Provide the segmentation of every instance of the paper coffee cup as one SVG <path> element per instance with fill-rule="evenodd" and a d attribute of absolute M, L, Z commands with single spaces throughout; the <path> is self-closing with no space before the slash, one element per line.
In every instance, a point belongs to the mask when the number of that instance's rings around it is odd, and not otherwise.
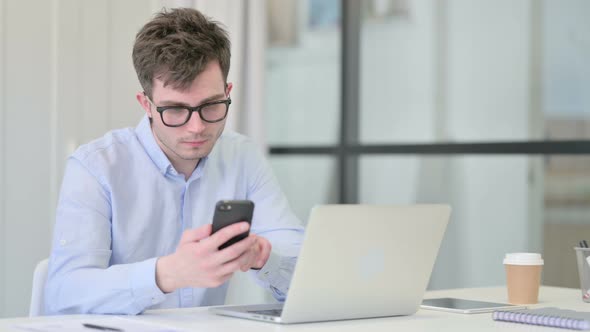
<path fill-rule="evenodd" d="M 540 254 L 536 253 L 510 253 L 505 255 L 504 262 L 505 267 L 508 293 L 508 301 L 513 304 L 534 304 L 538 302 L 538 296 L 541 277 L 541 273 L 544 262 Z"/>

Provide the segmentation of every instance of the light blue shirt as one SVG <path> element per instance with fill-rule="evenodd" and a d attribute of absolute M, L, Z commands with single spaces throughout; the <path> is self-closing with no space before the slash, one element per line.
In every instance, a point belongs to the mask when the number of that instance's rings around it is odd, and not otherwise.
<path fill-rule="evenodd" d="M 227 282 L 218 288 L 183 288 L 168 294 L 162 293 L 155 281 L 156 258 L 175 252 L 183 231 L 211 223 L 216 201 L 230 199 L 250 199 L 256 204 L 250 231 L 268 239 L 272 245 L 271 257 L 262 270 L 250 272 L 260 285 L 271 290 L 278 300 L 284 299 L 303 235 L 303 226 L 292 212 L 264 156 L 248 138 L 225 129 L 208 157 L 202 158 L 189 180 L 176 171 L 155 141 L 148 118 L 144 117 L 137 127 L 111 131 L 101 138 L 81 147 L 68 159 L 59 199 L 45 297 L 47 314 L 101 313 L 124 314 L 138 314 L 147 309 L 186 307 L 223 304 L 227 289 Z"/>

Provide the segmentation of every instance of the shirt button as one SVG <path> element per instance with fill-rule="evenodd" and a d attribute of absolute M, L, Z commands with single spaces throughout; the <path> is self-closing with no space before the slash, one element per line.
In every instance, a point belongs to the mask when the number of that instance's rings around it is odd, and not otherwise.
<path fill-rule="evenodd" d="M 153 297 L 152 300 L 152 304 L 156 304 L 158 302 L 157 298 Z"/>
<path fill-rule="evenodd" d="M 59 240 L 61 241 L 59 242 L 61 246 L 65 246 L 67 243 L 68 242 L 64 239 L 61 239 L 63 240 Z"/>

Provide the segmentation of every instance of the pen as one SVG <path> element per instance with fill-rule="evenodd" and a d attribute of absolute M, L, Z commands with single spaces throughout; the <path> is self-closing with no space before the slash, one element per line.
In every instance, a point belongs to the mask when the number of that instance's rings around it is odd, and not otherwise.
<path fill-rule="evenodd" d="M 87 328 L 95 329 L 99 330 L 108 331 L 117 331 L 121 332 L 123 331 L 122 329 L 104 326 L 93 324 L 87 323 L 83 323 L 82 325 Z"/>

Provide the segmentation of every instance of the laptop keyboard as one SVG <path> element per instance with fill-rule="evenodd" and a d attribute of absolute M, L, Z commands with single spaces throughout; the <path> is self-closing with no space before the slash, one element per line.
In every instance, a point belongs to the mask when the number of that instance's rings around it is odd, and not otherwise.
<path fill-rule="evenodd" d="M 273 309 L 269 310 L 261 310 L 247 311 L 250 313 L 258 314 L 262 315 L 271 316 L 280 317 L 282 313 L 282 309 Z"/>

